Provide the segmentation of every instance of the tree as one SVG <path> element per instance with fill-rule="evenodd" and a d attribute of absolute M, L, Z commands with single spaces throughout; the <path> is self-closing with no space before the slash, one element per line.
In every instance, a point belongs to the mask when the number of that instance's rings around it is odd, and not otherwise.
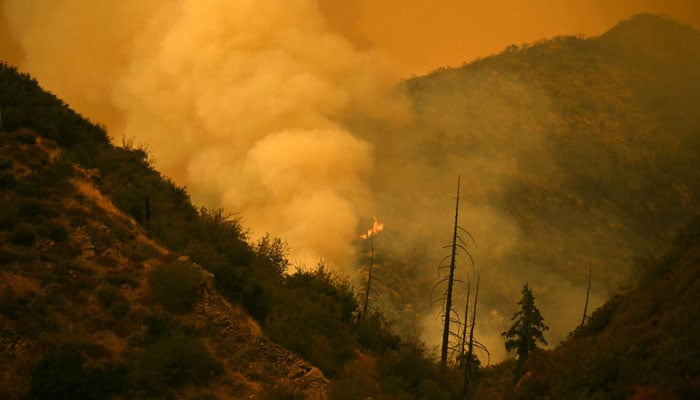
<path fill-rule="evenodd" d="M 455 211 L 455 217 L 449 269 L 449 274 L 447 290 L 445 296 L 445 300 L 444 325 L 441 352 L 441 363 L 444 367 L 447 362 L 447 358 L 450 333 L 450 324 L 452 309 L 452 295 L 454 282 L 454 278 L 456 258 L 458 233 L 459 205 L 459 201 L 460 183 L 461 177 L 458 177 L 457 193 Z"/>
<path fill-rule="evenodd" d="M 507 351 L 515 350 L 518 356 L 518 361 L 516 367 L 516 380 L 521 376 L 523 363 L 535 348 L 537 348 L 537 342 L 547 345 L 543 335 L 544 331 L 550 329 L 544 324 L 544 320 L 535 304 L 535 299 L 527 282 L 523 287 L 522 292 L 522 298 L 518 303 L 521 307 L 520 311 L 517 311 L 512 318 L 513 324 L 508 331 L 503 332 L 502 335 L 507 339 L 505 345 Z"/>

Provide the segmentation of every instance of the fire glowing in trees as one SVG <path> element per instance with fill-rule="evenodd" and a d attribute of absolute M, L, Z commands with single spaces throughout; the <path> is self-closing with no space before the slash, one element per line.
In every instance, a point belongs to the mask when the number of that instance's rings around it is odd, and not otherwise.
<path fill-rule="evenodd" d="M 378 222 L 377 217 L 373 215 L 374 222 L 372 228 L 368 230 L 366 234 L 359 235 L 361 239 L 364 240 L 371 238 L 370 243 L 368 275 L 362 314 L 360 315 L 363 317 L 367 314 L 369 301 L 369 295 L 370 295 L 373 278 L 374 256 L 374 241 L 373 237 L 383 230 L 384 224 Z"/>
<path fill-rule="evenodd" d="M 359 235 L 362 240 L 365 240 L 377 234 L 383 230 L 384 226 L 384 224 L 379 222 L 378 221 L 376 216 L 373 216 L 374 222 L 372 228 L 368 230 L 366 234 Z"/>

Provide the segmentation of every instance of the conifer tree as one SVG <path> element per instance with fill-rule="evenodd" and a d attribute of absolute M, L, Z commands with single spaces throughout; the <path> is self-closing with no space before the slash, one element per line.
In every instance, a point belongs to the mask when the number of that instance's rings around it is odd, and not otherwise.
<path fill-rule="evenodd" d="M 527 282 L 523 287 L 522 292 L 522 298 L 518 303 L 522 308 L 512 316 L 513 324 L 508 331 L 503 332 L 502 335 L 507 339 L 505 345 L 507 351 L 515 350 L 518 356 L 518 360 L 516 368 L 516 381 L 521 376 L 523 364 L 532 351 L 537 348 L 537 342 L 547 345 L 543 335 L 545 331 L 549 329 L 544 323 L 544 320 L 535 304 L 535 299 Z"/>

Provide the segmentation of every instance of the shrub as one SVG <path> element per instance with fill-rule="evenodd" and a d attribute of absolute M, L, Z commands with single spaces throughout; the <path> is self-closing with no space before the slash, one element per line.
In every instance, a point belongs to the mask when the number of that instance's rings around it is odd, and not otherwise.
<path fill-rule="evenodd" d="M 10 241 L 14 244 L 27 247 L 31 247 L 36 243 L 37 237 L 33 227 L 29 225 L 25 224 L 20 224 L 15 228 L 10 237 Z"/>
<path fill-rule="evenodd" d="M 34 297 L 33 293 L 29 293 L 22 295 L 16 293 L 12 286 L 5 286 L 0 293 L 0 314 L 11 320 L 16 320 L 28 311 L 28 305 Z"/>
<path fill-rule="evenodd" d="M 175 336 L 195 337 L 198 334 L 195 328 L 189 325 L 183 325 L 169 316 L 164 314 L 149 314 L 144 319 L 147 330 L 141 340 L 142 344 L 151 344 L 166 337 Z"/>
<path fill-rule="evenodd" d="M 41 202 L 34 200 L 27 200 L 21 204 L 19 211 L 19 216 L 26 218 L 34 218 L 46 215 L 46 209 L 45 205 Z"/>
<path fill-rule="evenodd" d="M 68 238 L 68 233 L 62 225 L 58 224 L 51 224 L 48 228 L 48 235 L 50 239 L 57 243 L 65 242 Z"/>
<path fill-rule="evenodd" d="M 261 395 L 261 400 L 303 400 L 305 397 L 300 391 L 293 386 L 287 383 L 278 383 L 276 384 L 269 384 L 265 385 L 263 391 Z"/>
<path fill-rule="evenodd" d="M 15 207 L 11 204 L 7 204 L 0 209 L 0 229 L 10 229 L 14 227 L 18 223 L 19 219 L 18 213 Z"/>
<path fill-rule="evenodd" d="M 84 364 L 85 359 L 81 351 L 75 346 L 66 346 L 49 353 L 41 360 L 32 373 L 30 399 L 49 399 L 53 400 L 70 399 L 102 399 L 110 397 L 121 390 L 126 380 L 127 372 L 125 367 L 121 365 L 106 364 L 101 367 L 86 368 Z"/>
<path fill-rule="evenodd" d="M 9 172 L 5 171 L 0 171 L 0 189 L 4 189 L 8 190 L 12 189 L 16 186 L 17 182 L 13 174 Z"/>
<path fill-rule="evenodd" d="M 13 138 L 17 141 L 24 144 L 35 144 L 36 140 L 36 136 L 29 132 L 25 131 L 18 131 L 13 134 Z"/>
<path fill-rule="evenodd" d="M 96 290 L 96 294 L 101 306 L 107 310 L 113 315 L 118 318 L 123 318 L 129 312 L 130 308 L 128 303 L 115 287 L 107 285 L 99 285 Z"/>
<path fill-rule="evenodd" d="M 352 293 L 352 289 L 346 281 L 338 278 L 322 267 L 314 271 L 308 272 L 298 271 L 286 279 L 286 290 L 278 293 L 279 299 L 271 304 L 274 306 L 265 320 L 265 325 L 271 337 L 279 343 L 303 356 L 327 374 L 332 375 L 339 372 L 344 364 L 352 355 L 356 342 L 351 332 L 351 324 L 357 308 L 357 303 Z M 288 304 L 295 304 L 293 308 L 285 306 Z"/>
<path fill-rule="evenodd" d="M 200 276 L 199 272 L 188 266 L 177 262 L 174 262 L 158 266 L 149 273 L 148 278 L 150 284 L 153 291 L 154 297 L 158 302 L 171 311 L 179 313 L 189 311 L 194 303 L 201 297 L 200 286 L 199 287 Z"/>
<path fill-rule="evenodd" d="M 153 395 L 164 397 L 169 393 L 169 388 L 176 387 L 189 383 L 200 385 L 207 383 L 211 378 L 222 372 L 222 365 L 208 353 L 203 343 L 199 340 L 182 336 L 164 337 L 133 358 L 130 380 L 133 385 Z"/>

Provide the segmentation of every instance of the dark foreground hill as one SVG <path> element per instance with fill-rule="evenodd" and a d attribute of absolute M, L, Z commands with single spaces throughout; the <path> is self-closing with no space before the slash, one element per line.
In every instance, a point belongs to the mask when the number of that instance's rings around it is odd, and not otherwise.
<path fill-rule="evenodd" d="M 670 251 L 662 257 L 648 260 L 640 268 L 640 279 L 638 286 L 623 295 L 616 295 L 594 312 L 586 324 L 576 329 L 565 342 L 552 351 L 542 352 L 532 356 L 527 365 L 528 372 L 513 386 L 512 362 L 488 369 L 478 395 L 483 399 L 507 398 L 522 399 L 695 399 L 700 397 L 700 348 L 697 344 L 700 324 L 700 219 L 696 219 L 676 236 Z"/>
<path fill-rule="evenodd" d="M 235 260 L 238 269 L 268 270 L 282 267 L 272 242 L 257 247 L 248 245 L 239 226 L 218 213 L 193 209 L 182 189 L 178 189 L 147 166 L 143 150 L 113 147 L 108 143 L 104 131 L 79 117 L 54 97 L 41 91 L 33 80 L 0 65 L 0 108 L 4 123 L 0 134 L 0 399 L 92 399 L 115 398 L 240 398 L 293 395 L 322 399 L 329 383 L 320 370 L 268 338 L 240 303 L 241 296 L 220 294 L 233 287 L 216 281 L 213 274 L 182 253 L 173 251 L 181 241 L 192 248 L 186 253 L 205 261 L 203 246 L 210 256 Z M 123 211 L 113 203 L 129 204 L 129 195 L 141 200 Z M 144 205 L 147 195 L 135 193 L 144 184 L 148 186 L 149 206 Z M 245 276 L 239 280 L 236 289 L 246 287 Z"/>
<path fill-rule="evenodd" d="M 447 399 L 458 390 L 454 374 L 437 369 L 418 339 L 397 337 L 378 312 L 358 317 L 360 309 L 352 285 L 321 266 L 311 271 L 289 271 L 284 241 L 267 237 L 250 244 L 243 227 L 221 210 L 196 209 L 184 188 L 178 187 L 151 167 L 148 152 L 127 142 L 118 147 L 110 143 L 104 130 L 79 116 L 55 96 L 42 90 L 36 80 L 0 63 L 0 333 L 0 399 L 122 399 L 147 398 L 230 399 L 393 399 L 418 398 Z"/>

